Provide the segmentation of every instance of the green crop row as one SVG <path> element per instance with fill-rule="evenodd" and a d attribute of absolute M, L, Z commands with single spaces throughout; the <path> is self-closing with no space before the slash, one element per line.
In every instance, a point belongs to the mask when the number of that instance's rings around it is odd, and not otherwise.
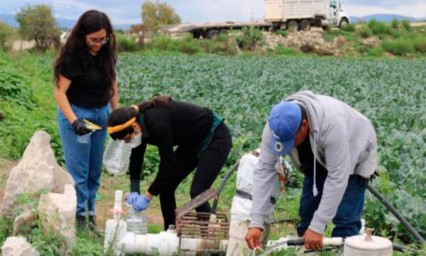
<path fill-rule="evenodd" d="M 167 94 L 177 99 L 208 106 L 222 114 L 230 127 L 234 138 L 234 147 L 228 165 L 234 164 L 244 152 L 258 147 L 261 139 L 261 131 L 271 107 L 285 96 L 306 89 L 336 97 L 353 106 L 371 119 L 376 129 L 379 142 L 379 172 L 383 175 L 375 183 L 380 187 L 383 182 L 389 189 L 382 192 L 403 215 L 409 217 L 416 229 L 426 237 L 426 193 L 424 168 L 426 164 L 426 106 L 423 102 L 426 98 L 425 86 L 426 76 L 423 70 L 425 65 L 425 61 L 408 61 L 404 60 L 388 61 L 328 59 L 309 58 L 303 59 L 287 59 L 276 57 L 220 57 L 174 56 L 152 57 L 140 55 L 125 55 L 121 57 L 119 68 L 121 102 L 128 105 L 151 97 L 156 94 Z M 386 209 L 373 198 L 368 197 L 366 211 L 367 225 L 377 228 L 384 234 L 390 234 L 410 240 L 402 225 L 388 216 Z"/>

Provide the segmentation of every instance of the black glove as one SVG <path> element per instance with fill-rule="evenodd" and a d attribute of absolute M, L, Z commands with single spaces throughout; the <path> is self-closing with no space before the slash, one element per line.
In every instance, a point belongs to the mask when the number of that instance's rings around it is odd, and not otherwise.
<path fill-rule="evenodd" d="M 89 129 L 88 130 L 86 123 L 82 120 L 84 119 L 76 119 L 72 124 L 73 129 L 76 134 L 79 135 L 84 135 L 89 133 L 93 131 Z"/>

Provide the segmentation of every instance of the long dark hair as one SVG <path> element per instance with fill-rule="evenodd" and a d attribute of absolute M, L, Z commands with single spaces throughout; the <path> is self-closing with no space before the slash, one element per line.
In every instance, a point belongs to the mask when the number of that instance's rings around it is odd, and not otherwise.
<path fill-rule="evenodd" d="M 105 71 L 107 75 L 106 79 L 112 90 L 112 85 L 116 78 L 115 68 L 116 62 L 116 38 L 110 21 L 108 17 L 105 13 L 95 10 L 89 10 L 82 14 L 76 24 L 73 28 L 65 44 L 60 51 L 54 65 L 54 75 L 55 85 L 57 86 L 58 80 L 64 64 L 64 61 L 67 55 L 72 54 L 78 57 L 82 61 L 83 65 L 87 65 L 89 62 L 89 49 L 86 42 L 86 35 L 104 29 L 106 30 L 109 42 L 102 46 L 98 54 L 101 66 Z"/>

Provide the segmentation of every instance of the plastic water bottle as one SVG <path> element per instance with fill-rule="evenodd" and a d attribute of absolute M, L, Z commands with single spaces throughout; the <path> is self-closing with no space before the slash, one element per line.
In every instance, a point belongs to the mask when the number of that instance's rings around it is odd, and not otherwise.
<path fill-rule="evenodd" d="M 132 232 L 138 235 L 139 234 L 147 234 L 147 219 L 145 214 L 144 211 L 137 211 L 132 208 L 130 208 L 130 210 L 126 213 L 125 220 L 127 223 L 127 232 Z"/>
<path fill-rule="evenodd" d="M 122 141 L 110 139 L 106 148 L 103 158 L 103 162 L 108 172 L 115 175 L 121 175 L 125 174 L 128 169 L 129 165 L 130 157 L 132 149 L 131 147 Z"/>

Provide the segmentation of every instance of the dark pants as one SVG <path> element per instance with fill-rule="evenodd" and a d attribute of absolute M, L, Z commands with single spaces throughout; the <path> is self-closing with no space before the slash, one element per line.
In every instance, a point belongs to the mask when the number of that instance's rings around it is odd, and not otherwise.
<path fill-rule="evenodd" d="M 346 237 L 356 235 L 358 235 L 361 227 L 361 215 L 363 210 L 366 185 L 366 179 L 356 175 L 351 175 L 349 179 L 347 187 L 337 212 L 332 221 L 335 226 L 332 232 L 332 237 Z M 303 236 L 306 230 L 309 226 L 314 214 L 318 207 L 321 199 L 325 180 L 327 176 L 327 171 L 321 171 L 317 173 L 317 187 L 320 193 L 314 198 L 312 190 L 313 184 L 313 175 L 309 174 L 304 176 L 302 195 L 300 203 L 299 214 L 301 218 L 301 223 L 298 225 L 297 230 L 299 236 Z"/>
<path fill-rule="evenodd" d="M 210 188 L 226 161 L 232 146 L 232 139 L 229 130 L 226 125 L 223 123 L 216 128 L 212 140 L 207 148 L 197 157 L 198 153 L 192 148 L 178 147 L 175 152 L 176 176 L 172 185 L 171 183 L 167 190 L 162 190 L 159 194 L 160 203 L 164 221 L 164 228 L 166 231 L 170 224 L 171 225 L 175 225 L 175 212 L 176 206 L 175 191 L 180 183 L 196 168 L 190 191 L 191 198 L 193 198 Z M 196 212 L 210 212 L 211 208 L 208 202 L 196 208 Z"/>

